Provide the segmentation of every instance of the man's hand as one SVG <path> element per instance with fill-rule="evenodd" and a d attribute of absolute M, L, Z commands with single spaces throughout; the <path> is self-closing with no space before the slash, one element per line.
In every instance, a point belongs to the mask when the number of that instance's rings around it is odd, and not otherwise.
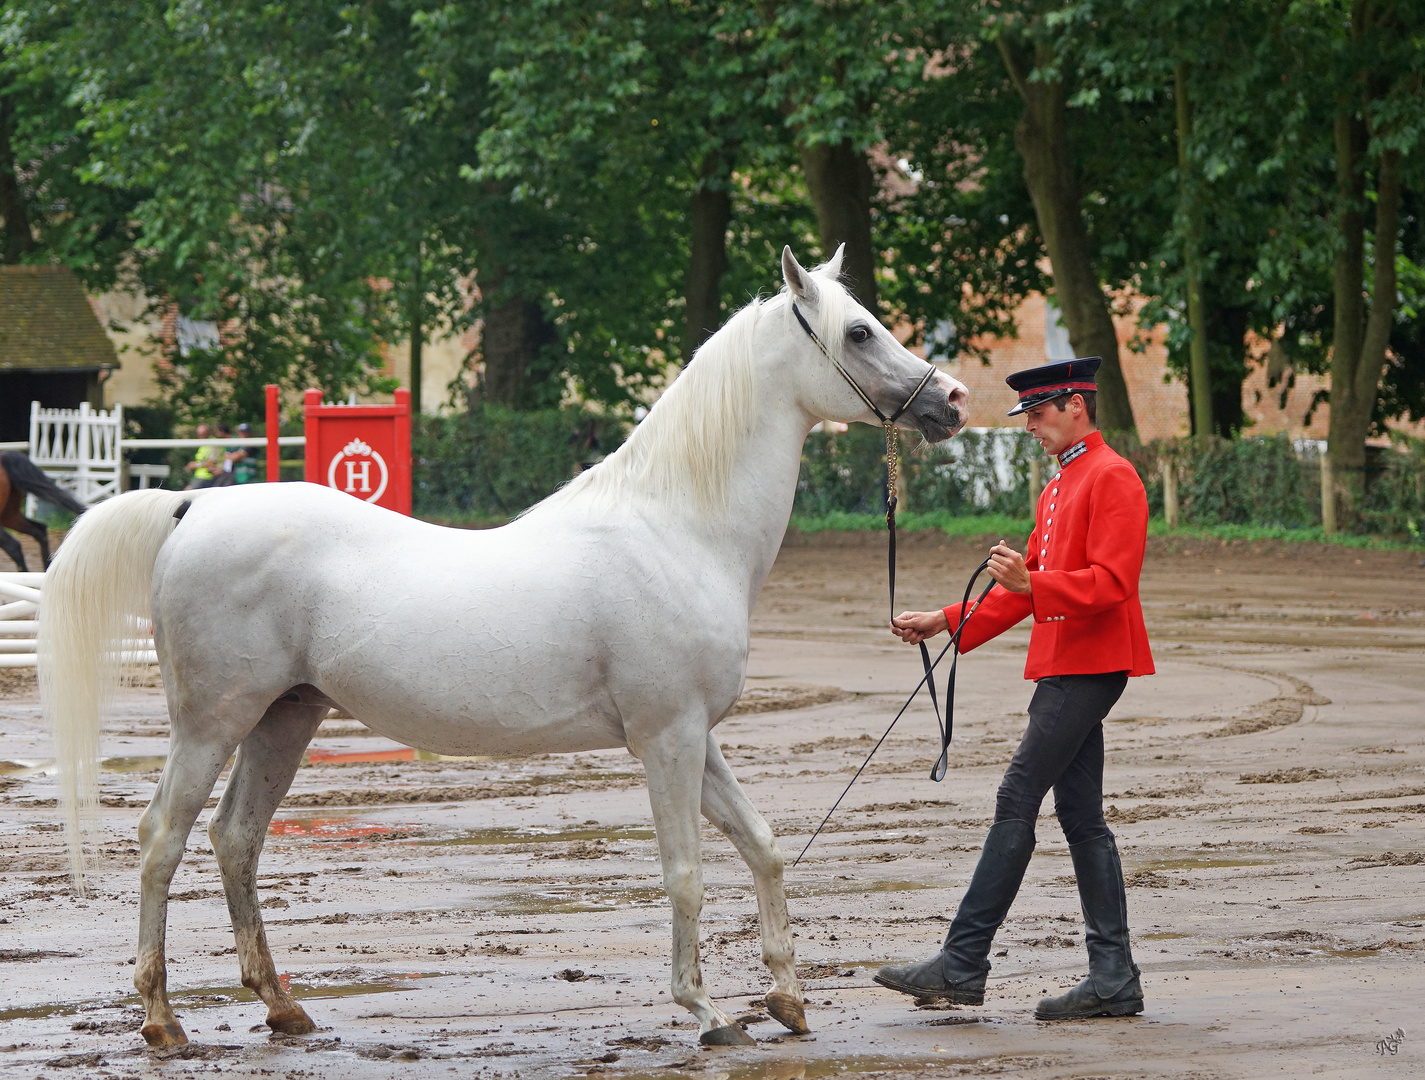
<path fill-rule="evenodd" d="M 891 621 L 891 632 L 909 644 L 918 644 L 924 640 L 948 629 L 948 624 L 943 609 L 925 612 L 906 611 Z"/>
<path fill-rule="evenodd" d="M 1002 539 L 991 551 L 988 568 L 988 572 L 993 579 L 1007 590 L 1018 593 L 1029 593 L 1031 589 L 1030 576 L 1022 554 L 1011 549 Z"/>

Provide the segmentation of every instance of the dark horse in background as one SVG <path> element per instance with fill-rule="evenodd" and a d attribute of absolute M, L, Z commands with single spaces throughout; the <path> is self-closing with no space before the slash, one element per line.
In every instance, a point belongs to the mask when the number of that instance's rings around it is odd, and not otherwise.
<path fill-rule="evenodd" d="M 21 451 L 0 452 L 0 547 L 14 562 L 22 573 L 28 569 L 20 542 L 3 529 L 10 529 L 30 535 L 38 542 L 44 567 L 48 568 L 50 557 L 48 531 L 43 523 L 26 518 L 21 509 L 24 496 L 29 494 L 77 515 L 83 514 L 87 508 L 67 491 L 57 485 Z"/>

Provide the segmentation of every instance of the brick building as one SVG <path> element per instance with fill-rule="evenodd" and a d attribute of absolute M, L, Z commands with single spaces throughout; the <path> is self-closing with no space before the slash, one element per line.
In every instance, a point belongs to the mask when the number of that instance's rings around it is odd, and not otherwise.
<path fill-rule="evenodd" d="M 951 358 L 943 364 L 946 371 L 966 384 L 971 394 L 971 425 L 983 427 L 1022 426 L 1022 419 L 1004 416 L 1016 399 L 1003 380 L 1008 374 L 1053 360 L 1073 357 L 1068 336 L 1052 303 L 1038 293 L 1029 295 L 1015 313 L 1019 337 L 982 340 L 989 354 L 988 364 L 974 358 Z M 1120 358 L 1140 436 L 1145 441 L 1186 436 L 1190 430 L 1188 387 L 1168 371 L 1165 327 L 1157 326 L 1147 336 L 1147 347 L 1137 353 L 1128 346 L 1138 330 L 1137 319 L 1131 314 L 1115 317 L 1120 345 Z M 1243 412 L 1249 423 L 1244 434 L 1259 435 L 1285 432 L 1297 437 L 1326 438 L 1329 406 L 1317 406 L 1307 424 L 1307 414 L 1317 391 L 1327 384 L 1326 378 L 1303 374 L 1286 383 L 1269 388 L 1266 356 L 1270 343 L 1255 339 L 1248 348 L 1252 359 L 1243 388 Z"/>

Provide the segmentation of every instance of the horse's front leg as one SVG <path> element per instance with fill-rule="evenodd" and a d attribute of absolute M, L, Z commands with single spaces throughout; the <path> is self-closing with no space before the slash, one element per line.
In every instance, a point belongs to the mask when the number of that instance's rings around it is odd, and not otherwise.
<path fill-rule="evenodd" d="M 809 1031 L 805 1018 L 804 999 L 796 974 L 794 948 L 783 881 L 784 860 L 771 829 L 751 803 L 725 761 L 715 737 L 708 735 L 702 786 L 702 813 L 734 844 L 753 874 L 758 906 L 763 959 L 773 978 L 773 988 L 765 997 L 767 1009 L 784 1027 L 798 1035 Z"/>
<path fill-rule="evenodd" d="M 699 816 L 706 743 L 704 722 L 699 718 L 659 733 L 658 737 L 637 748 L 645 766 L 666 891 L 672 907 L 672 991 L 674 999 L 694 1014 L 700 1023 L 700 1042 L 705 1045 L 750 1045 L 755 1041 L 713 1003 L 702 983 L 699 958 L 699 918 L 703 897 Z"/>

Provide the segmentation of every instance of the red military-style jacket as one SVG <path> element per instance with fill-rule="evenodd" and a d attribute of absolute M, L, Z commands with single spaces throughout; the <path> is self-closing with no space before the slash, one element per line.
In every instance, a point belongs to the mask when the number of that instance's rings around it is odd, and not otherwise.
<path fill-rule="evenodd" d="M 1145 490 L 1134 468 L 1111 448 L 1096 431 L 1084 438 L 1082 452 L 1067 451 L 1061 458 L 1061 466 L 1038 499 L 1034 530 L 1030 536 L 1025 559 L 1030 575 L 1031 593 L 1015 593 L 996 585 L 973 612 L 961 638 L 960 649 L 966 653 L 1032 615 L 1034 621 L 1024 677 L 1035 680 L 1049 676 L 1127 671 L 1131 677 L 1152 674 L 1154 669 L 1139 597 L 1139 579 L 1146 546 L 1148 510 Z M 943 609 L 951 628 L 961 622 L 961 604 Z"/>

